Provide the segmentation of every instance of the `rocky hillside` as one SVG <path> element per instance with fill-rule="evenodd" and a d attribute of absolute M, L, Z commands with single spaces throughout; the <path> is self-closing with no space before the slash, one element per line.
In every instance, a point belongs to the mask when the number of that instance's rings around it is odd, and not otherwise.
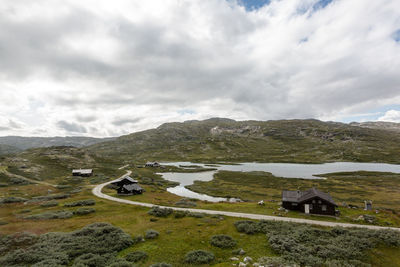
<path fill-rule="evenodd" d="M 89 146 L 101 142 L 113 140 L 115 138 L 104 138 L 82 137 L 31 137 L 9 136 L 0 137 L 0 149 L 4 146 L 13 147 L 17 150 L 24 150 L 32 148 L 46 147 L 57 146 L 67 146 L 80 147 Z"/>
<path fill-rule="evenodd" d="M 101 143 L 88 147 L 89 151 L 99 156 L 134 160 L 138 161 L 151 160 L 184 160 L 213 161 L 250 161 L 273 162 L 311 162 L 348 161 L 383 162 L 400 163 L 400 135 L 392 131 L 368 128 L 333 122 L 324 122 L 316 120 L 288 120 L 266 121 L 237 121 L 226 119 L 215 118 L 202 121 L 189 121 L 181 123 L 166 123 L 155 129 L 143 131 L 120 137 L 115 140 Z"/>
<path fill-rule="evenodd" d="M 380 121 L 376 121 L 374 122 L 353 122 L 349 124 L 352 126 L 357 126 L 365 128 L 377 129 L 388 130 L 398 132 L 400 133 L 400 123 L 388 122 Z"/>

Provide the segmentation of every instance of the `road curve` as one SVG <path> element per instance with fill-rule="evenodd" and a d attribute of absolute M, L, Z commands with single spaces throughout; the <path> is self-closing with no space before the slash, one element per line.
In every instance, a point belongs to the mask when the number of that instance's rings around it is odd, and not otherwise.
<path fill-rule="evenodd" d="M 102 193 L 102 189 L 107 185 L 111 183 L 116 180 L 113 180 L 96 186 L 92 189 L 92 193 L 96 196 L 104 199 L 121 203 L 140 206 L 147 207 L 152 208 L 150 207 L 158 206 L 162 208 L 170 208 L 174 210 L 193 212 L 202 213 L 213 215 L 222 215 L 232 217 L 244 218 L 251 219 L 261 220 L 280 221 L 309 224 L 316 225 L 332 227 L 338 226 L 341 227 L 349 227 L 364 228 L 376 230 L 390 229 L 393 230 L 400 231 L 400 228 L 368 225 L 355 224 L 347 223 L 341 223 L 322 221 L 296 218 L 273 216 L 259 214 L 245 213 L 212 210 L 200 209 L 183 208 L 163 206 L 153 204 L 134 201 L 113 197 L 106 194 Z M 127 171 L 127 173 L 120 178 L 122 178 L 131 174 L 131 171 Z"/>

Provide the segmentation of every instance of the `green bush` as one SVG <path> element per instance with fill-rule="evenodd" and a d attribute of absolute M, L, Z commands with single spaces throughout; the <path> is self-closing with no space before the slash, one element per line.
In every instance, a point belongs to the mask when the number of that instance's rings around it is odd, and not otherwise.
<path fill-rule="evenodd" d="M 231 236 L 225 235 L 215 235 L 211 237 L 210 242 L 211 245 L 221 248 L 231 248 L 235 247 L 237 243 Z"/>
<path fill-rule="evenodd" d="M 158 217 L 166 217 L 173 213 L 173 210 L 169 208 L 161 208 L 157 206 L 155 206 L 147 213 L 149 214 Z"/>
<path fill-rule="evenodd" d="M 71 211 L 67 211 L 61 210 L 62 211 L 46 212 L 32 215 L 25 217 L 25 219 L 32 220 L 39 220 L 56 219 L 65 219 L 70 218 L 74 215 L 73 214 Z"/>
<path fill-rule="evenodd" d="M 146 239 L 154 239 L 158 237 L 159 236 L 159 232 L 158 232 L 154 230 L 150 229 L 146 231 L 145 236 Z"/>
<path fill-rule="evenodd" d="M 189 212 L 188 211 L 187 216 L 197 218 L 204 218 L 205 216 L 205 214 L 203 213 L 193 212 Z"/>
<path fill-rule="evenodd" d="M 107 223 L 94 223 L 74 232 L 66 233 L 46 233 L 35 239 L 31 245 L 26 245 L 26 242 L 22 243 L 14 243 L 9 240 L 15 240 L 15 237 L 9 236 L 0 239 L 3 244 L 3 239 L 9 241 L 6 243 L 11 245 L 13 249 L 0 258 L 0 266 L 21 266 L 37 264 L 43 264 L 49 262 L 54 262 L 60 265 L 70 265 L 73 260 L 75 266 L 87 266 L 87 263 L 99 263 L 100 256 L 106 264 L 110 258 L 110 262 L 114 262 L 116 253 L 132 245 L 133 241 L 131 237 L 120 229 Z"/>
<path fill-rule="evenodd" d="M 207 264 L 213 261 L 214 259 L 215 258 L 213 253 L 211 252 L 206 251 L 202 250 L 197 250 L 189 252 L 188 252 L 185 257 L 185 261 L 186 263 L 195 264 Z"/>
<path fill-rule="evenodd" d="M 33 196 L 32 201 L 42 201 L 58 199 L 65 199 L 69 197 L 71 195 L 67 194 L 51 194 L 53 195 L 40 196 L 34 197 Z"/>
<path fill-rule="evenodd" d="M 77 210 L 73 212 L 73 214 L 80 215 L 84 215 L 88 214 L 93 213 L 96 211 L 94 208 L 81 208 L 77 209 Z"/>
<path fill-rule="evenodd" d="M 87 200 L 82 200 L 74 202 L 66 203 L 64 205 L 65 207 L 69 207 L 84 206 L 89 206 L 94 205 L 96 204 L 95 200 L 91 199 L 85 199 Z"/>
<path fill-rule="evenodd" d="M 186 208 L 192 207 L 196 207 L 197 205 L 196 203 L 187 198 L 183 198 L 181 199 L 177 202 L 174 204 L 181 207 L 188 207 Z"/>
<path fill-rule="evenodd" d="M 47 201 L 49 202 L 45 202 L 40 205 L 42 207 L 51 207 L 58 206 L 58 202 L 56 201 Z"/>
<path fill-rule="evenodd" d="M 73 267 L 104 267 L 108 265 L 115 257 L 115 255 L 109 254 L 105 254 L 101 255 L 90 253 L 89 253 L 81 255 L 74 260 Z"/>
<path fill-rule="evenodd" d="M 322 229 L 307 225 L 283 222 L 263 221 L 254 222 L 252 221 L 238 221 L 234 223 L 237 230 L 248 234 L 261 233 L 267 234 L 270 247 L 275 251 L 281 255 L 282 259 L 286 262 L 307 266 L 322 266 L 327 262 L 338 261 L 343 266 L 349 265 L 351 261 L 359 264 L 353 266 L 362 266 L 368 258 L 367 251 L 379 245 L 393 246 L 400 247 L 400 235 L 399 231 L 383 230 L 357 229 L 352 228 L 344 229 L 335 227 L 331 229 Z"/>
<path fill-rule="evenodd" d="M 0 200 L 0 204 L 19 203 L 27 201 L 27 199 L 19 197 L 7 197 L 5 198 L 1 198 Z"/>
<path fill-rule="evenodd" d="M 144 261 L 148 258 L 148 254 L 146 252 L 140 251 L 135 251 L 130 253 L 125 256 L 126 261 L 132 262 L 135 263 L 140 261 Z"/>
<path fill-rule="evenodd" d="M 174 216 L 174 218 L 182 218 L 186 216 L 187 214 L 187 212 L 185 211 L 175 211 Z"/>

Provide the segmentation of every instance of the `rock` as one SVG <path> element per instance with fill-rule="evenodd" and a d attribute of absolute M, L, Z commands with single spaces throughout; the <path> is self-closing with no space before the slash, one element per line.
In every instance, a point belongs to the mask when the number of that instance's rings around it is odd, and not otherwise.
<path fill-rule="evenodd" d="M 247 256 L 244 258 L 244 262 L 248 263 L 246 262 L 252 262 L 253 260 L 251 257 Z"/>
<path fill-rule="evenodd" d="M 258 267 L 261 265 L 259 263 L 253 263 L 253 265 L 251 266 Z"/>
<path fill-rule="evenodd" d="M 230 260 L 233 261 L 238 261 L 240 259 L 236 257 L 231 257 Z"/>
<path fill-rule="evenodd" d="M 241 267 L 246 267 L 247 265 L 247 263 L 240 262 L 238 266 Z"/>
<path fill-rule="evenodd" d="M 244 255 L 246 253 L 241 247 L 238 254 L 240 255 Z"/>
<path fill-rule="evenodd" d="M 278 210 L 281 211 L 285 211 L 285 208 L 281 207 L 279 207 Z"/>

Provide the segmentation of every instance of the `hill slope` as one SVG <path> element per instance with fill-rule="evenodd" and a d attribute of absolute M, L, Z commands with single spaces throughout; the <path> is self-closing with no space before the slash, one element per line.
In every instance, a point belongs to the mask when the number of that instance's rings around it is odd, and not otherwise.
<path fill-rule="evenodd" d="M 0 144 L 0 155 L 3 155 L 15 153 L 21 151 L 19 148 L 13 146 L 2 144 Z"/>
<path fill-rule="evenodd" d="M 212 161 L 250 161 L 273 162 L 308 162 L 312 163 L 334 161 L 351 161 L 400 163 L 400 135 L 396 132 L 378 129 L 365 128 L 336 122 L 324 122 L 316 120 L 288 120 L 266 121 L 237 121 L 226 119 L 215 118 L 202 121 L 189 121 L 181 123 L 166 123 L 155 129 L 143 131 L 120 137 L 112 141 L 97 144 L 89 147 L 89 151 L 103 157 L 108 157 L 141 160 L 177 160 Z"/>
<path fill-rule="evenodd" d="M 89 146 L 101 142 L 107 141 L 114 140 L 114 138 L 104 138 L 82 137 L 31 137 L 9 136 L 0 137 L 0 145 L 2 145 L 14 147 L 20 150 L 24 150 L 32 148 L 46 147 L 57 146 L 67 146 L 80 147 Z"/>

